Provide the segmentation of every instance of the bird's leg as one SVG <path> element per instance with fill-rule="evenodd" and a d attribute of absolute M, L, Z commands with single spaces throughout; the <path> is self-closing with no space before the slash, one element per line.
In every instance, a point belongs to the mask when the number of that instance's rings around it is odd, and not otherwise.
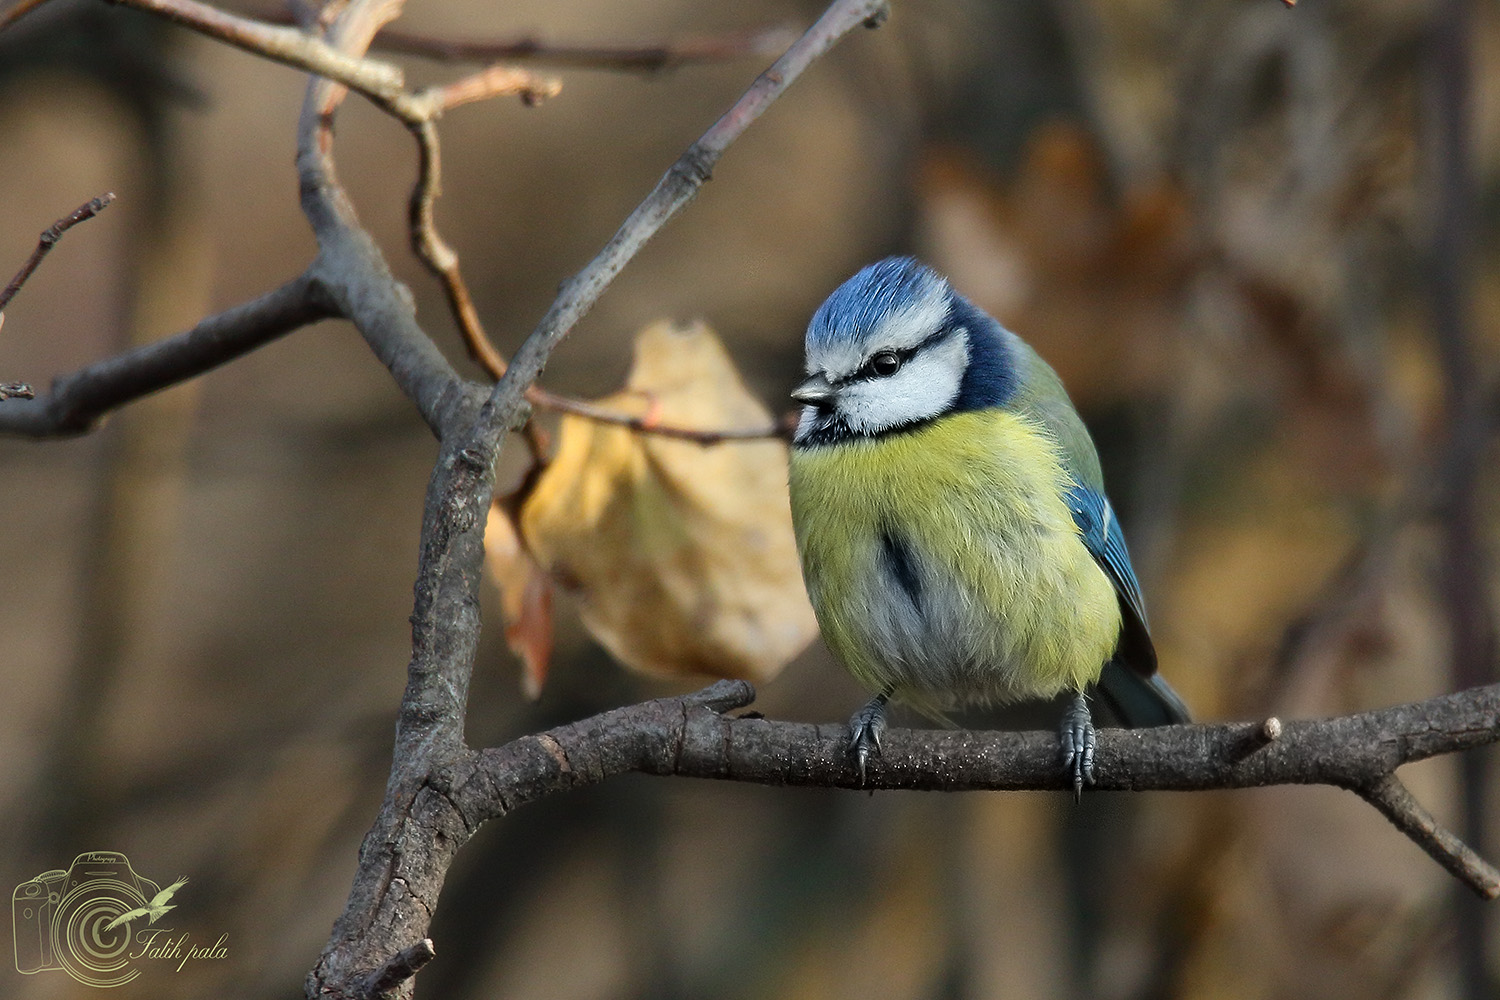
<path fill-rule="evenodd" d="M 1060 726 L 1061 753 L 1064 770 L 1071 775 L 1075 799 L 1079 799 L 1084 786 L 1093 783 L 1094 759 L 1096 744 L 1096 733 L 1084 695 L 1080 692 L 1076 694 L 1069 708 L 1065 711 Z"/>
<path fill-rule="evenodd" d="M 877 755 L 881 753 L 881 737 L 886 727 L 885 712 L 892 690 L 888 688 L 879 694 L 850 718 L 850 748 L 856 756 L 861 784 L 865 782 L 866 763 L 872 752 Z"/>

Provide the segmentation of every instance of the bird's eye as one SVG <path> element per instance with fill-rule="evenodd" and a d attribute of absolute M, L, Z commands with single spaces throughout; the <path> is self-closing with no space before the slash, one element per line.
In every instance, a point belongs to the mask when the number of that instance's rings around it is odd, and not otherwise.
<path fill-rule="evenodd" d="M 887 377 L 893 375 L 901 368 L 902 360 L 895 352 L 885 351 L 876 354 L 872 357 L 869 363 L 870 370 L 878 377 Z"/>

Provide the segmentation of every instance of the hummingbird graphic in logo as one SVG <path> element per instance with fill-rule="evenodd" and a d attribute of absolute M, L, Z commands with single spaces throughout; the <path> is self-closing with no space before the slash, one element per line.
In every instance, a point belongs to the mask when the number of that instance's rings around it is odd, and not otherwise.
<path fill-rule="evenodd" d="M 167 903 L 173 896 L 188 880 L 184 877 L 161 890 L 144 906 L 129 910 L 109 922 L 104 929 L 107 931 L 128 923 L 142 916 L 148 917 L 148 923 L 153 924 L 175 906 Z"/>

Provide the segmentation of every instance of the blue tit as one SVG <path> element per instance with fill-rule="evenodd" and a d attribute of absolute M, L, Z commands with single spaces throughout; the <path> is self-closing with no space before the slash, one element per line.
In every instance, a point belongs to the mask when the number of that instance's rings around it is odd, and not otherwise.
<path fill-rule="evenodd" d="M 1023 340 L 957 294 L 944 278 L 911 258 L 894 257 L 866 267 L 839 287 L 814 314 L 806 334 L 806 379 L 791 395 L 803 406 L 789 462 L 791 506 L 804 577 L 825 641 L 850 672 L 876 696 L 851 719 L 851 747 L 863 776 L 869 754 L 879 752 L 886 703 L 897 698 L 940 722 L 948 709 L 1073 694 L 1060 728 L 1063 765 L 1077 794 L 1092 779 L 1095 736 L 1085 691 L 1092 686 L 1126 726 L 1163 725 L 1189 721 L 1182 699 L 1160 678 L 1140 590 L 1118 521 L 1105 494 L 1096 448 L 1055 372 Z"/>

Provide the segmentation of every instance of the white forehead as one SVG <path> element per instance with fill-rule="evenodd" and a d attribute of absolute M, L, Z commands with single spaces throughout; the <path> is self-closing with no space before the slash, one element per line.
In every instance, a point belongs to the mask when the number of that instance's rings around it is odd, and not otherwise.
<path fill-rule="evenodd" d="M 867 337 L 857 340 L 840 339 L 834 342 L 825 342 L 815 347 L 805 359 L 808 374 L 823 373 L 832 381 L 846 377 L 859 369 L 870 356 L 882 350 L 901 351 L 914 347 L 931 335 L 945 321 L 949 308 L 948 287 L 943 281 L 924 282 L 920 293 L 909 302 L 887 313 L 873 328 Z"/>

